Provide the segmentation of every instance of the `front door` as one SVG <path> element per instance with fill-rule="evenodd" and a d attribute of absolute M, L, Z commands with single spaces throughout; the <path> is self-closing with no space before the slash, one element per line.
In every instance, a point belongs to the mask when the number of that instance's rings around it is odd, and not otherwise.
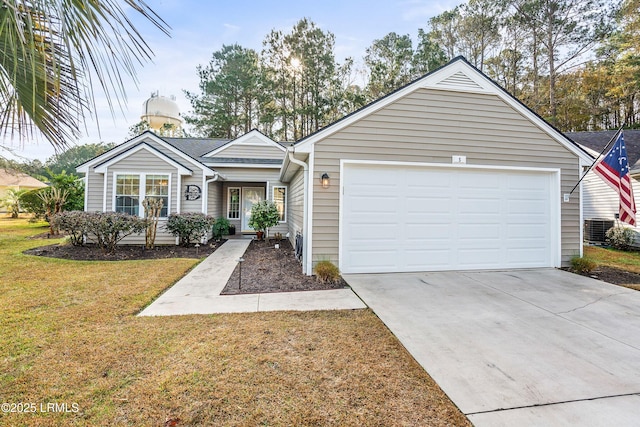
<path fill-rule="evenodd" d="M 265 191 L 264 187 L 242 187 L 242 232 L 251 232 L 255 231 L 248 226 L 251 214 L 251 210 L 254 204 L 261 201 L 265 199 Z"/>

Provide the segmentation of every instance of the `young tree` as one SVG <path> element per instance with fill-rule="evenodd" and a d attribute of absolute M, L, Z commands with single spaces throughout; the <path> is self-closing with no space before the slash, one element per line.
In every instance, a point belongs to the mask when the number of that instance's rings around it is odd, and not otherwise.
<path fill-rule="evenodd" d="M 57 149 L 65 148 L 68 141 L 79 135 L 79 119 L 89 114 L 94 106 L 93 85 L 97 83 L 105 92 L 111 106 L 125 95 L 123 76 L 127 75 L 135 78 L 135 66 L 151 58 L 152 52 L 119 2 L 112 0 L 61 1 L 45 0 L 39 1 L 5 0 L 0 8 L 0 71 L 1 75 L 0 96 L 3 106 L 0 112 L 0 130 L 6 135 L 16 135 L 23 140 L 31 136 L 34 126 Z M 168 34 L 168 26 L 141 0 L 123 0 L 127 7 L 140 14 L 162 31 Z"/>

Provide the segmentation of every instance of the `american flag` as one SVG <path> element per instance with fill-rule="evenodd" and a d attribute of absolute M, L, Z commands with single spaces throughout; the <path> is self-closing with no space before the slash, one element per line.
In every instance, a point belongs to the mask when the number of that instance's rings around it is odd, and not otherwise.
<path fill-rule="evenodd" d="M 607 154 L 600 158 L 593 167 L 593 171 L 599 176 L 611 187 L 619 194 L 619 219 L 624 222 L 634 226 L 636 222 L 636 210 L 635 203 L 629 170 L 626 148 L 622 131 L 621 131 L 614 144 Z"/>

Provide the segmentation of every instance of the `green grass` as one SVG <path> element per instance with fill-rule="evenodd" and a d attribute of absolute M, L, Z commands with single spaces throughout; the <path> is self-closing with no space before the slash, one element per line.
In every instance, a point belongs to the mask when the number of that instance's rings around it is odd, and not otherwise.
<path fill-rule="evenodd" d="M 34 403 L 38 409 L 48 403 L 77 404 L 78 412 L 0 413 L 0 426 L 30 426 L 161 425 L 172 419 L 179 425 L 280 426 L 303 425 L 359 426 L 364 425 L 471 425 L 433 381 L 410 356 L 373 313 L 367 310 L 293 313 L 286 312 L 222 315 L 139 318 L 134 315 L 199 261 L 184 259 L 104 262 L 70 261 L 23 255 L 22 250 L 56 242 L 28 237 L 46 231 L 44 225 L 0 218 L 0 403 Z"/>
<path fill-rule="evenodd" d="M 595 262 L 598 265 L 606 266 L 636 273 L 640 273 L 640 252 L 630 252 L 607 248 L 592 246 L 584 246 L 584 256 Z"/>

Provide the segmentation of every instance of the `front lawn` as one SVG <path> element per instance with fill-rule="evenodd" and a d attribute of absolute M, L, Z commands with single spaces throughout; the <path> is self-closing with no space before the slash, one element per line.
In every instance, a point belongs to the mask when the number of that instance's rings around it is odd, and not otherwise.
<path fill-rule="evenodd" d="M 615 268 L 640 274 L 640 252 L 633 251 L 629 252 L 608 248 L 593 246 L 584 246 L 584 256 L 594 261 L 599 265 Z"/>
<path fill-rule="evenodd" d="M 24 255 L 23 250 L 43 245 L 43 241 L 26 238 L 46 230 L 42 226 L 1 217 L 0 224 L 0 348 L 0 425 L 170 425 L 263 425 L 276 426 L 309 425 L 412 425 L 471 425 L 370 310 L 296 313 L 261 313 L 226 315 L 139 318 L 134 315 L 199 261 L 192 259 L 176 259 L 105 262 L 64 260 Z"/>

